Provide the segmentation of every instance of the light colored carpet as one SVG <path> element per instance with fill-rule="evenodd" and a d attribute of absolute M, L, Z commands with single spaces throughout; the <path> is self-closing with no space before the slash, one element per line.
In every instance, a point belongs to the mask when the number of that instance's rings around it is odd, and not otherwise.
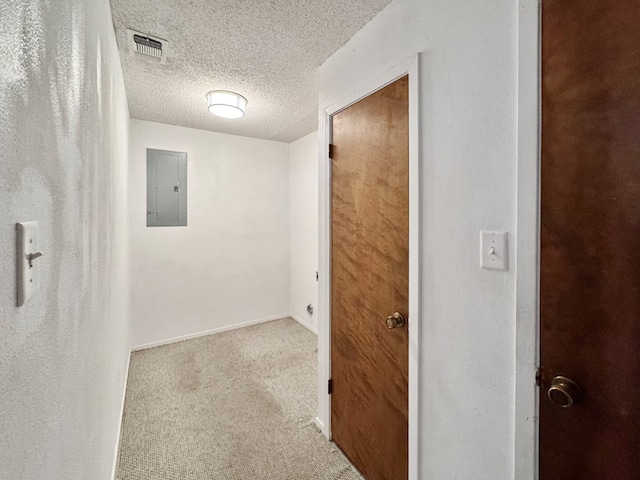
<path fill-rule="evenodd" d="M 316 411 L 316 391 L 317 339 L 313 334 L 290 318 L 132 353 L 123 420 L 118 480 L 277 480 L 361 480 L 341 452 L 320 433 L 312 421 Z"/>

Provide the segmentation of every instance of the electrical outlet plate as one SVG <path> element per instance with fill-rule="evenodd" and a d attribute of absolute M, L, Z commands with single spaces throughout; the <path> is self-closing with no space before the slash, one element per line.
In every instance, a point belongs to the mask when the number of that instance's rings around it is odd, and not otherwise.
<path fill-rule="evenodd" d="M 502 270 L 504 271 L 508 270 L 508 232 L 485 231 L 481 231 L 481 268 L 488 269 Z"/>
<path fill-rule="evenodd" d="M 30 261 L 31 255 L 39 253 L 39 231 L 38 222 L 31 222 L 16 223 L 17 239 L 17 306 L 21 306 L 28 302 L 37 292 L 40 288 L 39 267 L 37 258 Z"/>

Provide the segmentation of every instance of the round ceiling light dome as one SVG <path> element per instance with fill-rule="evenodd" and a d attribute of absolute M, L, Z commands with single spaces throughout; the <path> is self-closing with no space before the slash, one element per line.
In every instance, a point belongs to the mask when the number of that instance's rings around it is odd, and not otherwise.
<path fill-rule="evenodd" d="M 244 116 L 245 110 L 247 103 L 247 99 L 241 95 L 230 91 L 218 90 L 207 92 L 207 97 L 209 105 L 208 108 L 211 113 L 217 116 L 225 118 L 240 118 Z"/>

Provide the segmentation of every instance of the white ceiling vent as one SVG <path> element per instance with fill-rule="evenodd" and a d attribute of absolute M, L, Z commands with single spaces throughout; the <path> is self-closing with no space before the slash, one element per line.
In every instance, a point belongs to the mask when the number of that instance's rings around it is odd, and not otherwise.
<path fill-rule="evenodd" d="M 130 55 L 143 57 L 166 65 L 166 58 L 168 46 L 168 41 L 129 29 L 127 29 L 128 46 Z"/>

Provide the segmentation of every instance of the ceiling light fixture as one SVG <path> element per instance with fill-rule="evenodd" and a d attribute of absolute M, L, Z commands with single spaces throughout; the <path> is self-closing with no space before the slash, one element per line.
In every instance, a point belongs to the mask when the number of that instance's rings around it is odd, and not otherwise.
<path fill-rule="evenodd" d="M 217 116 L 225 118 L 240 118 L 244 116 L 245 110 L 247 103 L 247 99 L 239 94 L 230 91 L 218 90 L 207 92 L 207 97 L 209 105 L 208 108 L 211 113 Z"/>

